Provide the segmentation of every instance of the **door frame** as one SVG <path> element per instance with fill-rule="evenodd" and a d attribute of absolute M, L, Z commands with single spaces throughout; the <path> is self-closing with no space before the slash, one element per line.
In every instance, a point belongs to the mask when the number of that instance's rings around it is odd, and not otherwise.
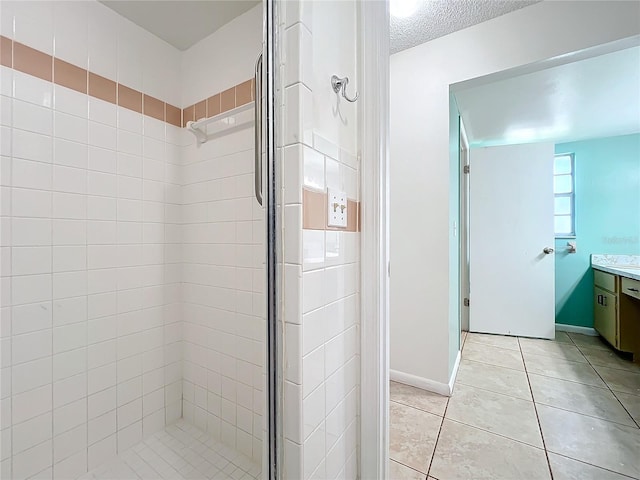
<path fill-rule="evenodd" d="M 389 66 L 390 62 L 389 43 L 389 12 L 388 1 L 359 2 L 360 36 L 359 57 L 361 98 L 359 112 L 359 132 L 362 153 L 361 170 L 361 315 L 361 324 L 360 454 L 360 479 L 379 479 L 388 478 L 389 460 L 389 271 L 389 193 L 388 180 L 389 164 Z"/>
<path fill-rule="evenodd" d="M 470 215 L 469 216 L 470 198 L 469 192 L 470 184 L 470 179 L 469 170 L 470 160 L 469 144 L 463 120 L 459 115 L 460 149 L 460 167 L 459 171 L 460 183 L 460 226 L 459 230 L 460 234 L 460 259 L 459 263 L 460 269 L 460 290 L 459 294 L 460 308 L 460 330 L 469 332 L 469 317 L 470 307 L 464 303 L 464 299 L 470 299 L 470 269 L 469 246 L 470 231 L 469 227 Z M 461 337 L 460 350 L 462 349 L 462 339 Z"/>

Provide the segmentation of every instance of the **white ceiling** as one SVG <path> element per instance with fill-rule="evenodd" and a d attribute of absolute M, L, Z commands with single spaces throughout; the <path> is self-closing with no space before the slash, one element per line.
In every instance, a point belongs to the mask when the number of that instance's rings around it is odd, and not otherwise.
<path fill-rule="evenodd" d="M 98 0 L 103 4 L 172 45 L 180 50 L 185 50 L 259 3 L 262 0 Z M 417 11 L 408 18 L 391 17 L 390 33 L 391 49 L 392 54 L 445 35 L 491 19 L 535 3 L 541 0 L 392 0 L 401 2 L 418 1 Z"/>
<path fill-rule="evenodd" d="M 391 41 L 390 48 L 392 54 L 415 46 L 462 29 L 475 25 L 510 12 L 539 2 L 541 0 L 418 0 L 418 7 L 415 13 L 406 18 L 398 18 L 391 15 L 390 30 Z M 409 2 L 412 0 L 390 0 L 398 2 Z"/>
<path fill-rule="evenodd" d="M 561 142 L 621 135 L 640 132 L 640 47 L 633 47 L 611 53 L 489 83 L 466 87 L 454 93 L 471 146 L 484 146 L 547 141 Z"/>
<path fill-rule="evenodd" d="M 203 0 L 199 1 L 187 0 L 99 0 L 105 5 L 180 50 L 185 50 L 204 38 L 208 36 L 233 19 L 249 10 L 260 2 L 259 0 Z"/>

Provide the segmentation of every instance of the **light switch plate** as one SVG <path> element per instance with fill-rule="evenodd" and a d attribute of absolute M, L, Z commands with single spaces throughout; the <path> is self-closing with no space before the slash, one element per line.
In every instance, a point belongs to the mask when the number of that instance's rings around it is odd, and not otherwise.
<path fill-rule="evenodd" d="M 328 189 L 328 193 L 327 197 L 328 201 L 328 226 L 337 227 L 347 227 L 347 198 L 346 193 L 332 189 Z"/>

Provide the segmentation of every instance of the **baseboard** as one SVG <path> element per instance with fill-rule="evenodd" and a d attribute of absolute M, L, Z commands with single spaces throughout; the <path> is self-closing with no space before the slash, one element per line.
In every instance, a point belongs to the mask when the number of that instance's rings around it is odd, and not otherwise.
<path fill-rule="evenodd" d="M 448 386 L 449 388 L 449 396 L 451 396 L 452 395 L 459 367 L 461 358 L 461 353 L 460 349 L 457 353 L 457 355 L 451 375 Z"/>
<path fill-rule="evenodd" d="M 451 390 L 449 384 L 439 382 L 422 377 L 390 369 L 389 373 L 390 375 L 390 380 L 425 390 L 431 392 L 446 396 L 451 396 Z M 454 371 L 457 372 L 457 365 Z"/>
<path fill-rule="evenodd" d="M 556 331 L 559 331 L 573 333 L 577 333 L 590 336 L 599 336 L 598 332 L 594 328 L 588 327 L 578 326 L 563 324 L 555 324 Z"/>

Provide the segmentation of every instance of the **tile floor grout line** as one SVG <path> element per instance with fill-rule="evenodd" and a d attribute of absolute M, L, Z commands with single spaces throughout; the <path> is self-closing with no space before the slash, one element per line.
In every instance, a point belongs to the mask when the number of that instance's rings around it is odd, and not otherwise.
<path fill-rule="evenodd" d="M 134 453 L 140 460 L 142 462 L 148 466 L 153 472 L 161 477 L 162 477 L 161 473 L 159 472 L 151 465 L 138 453 L 140 452 L 134 452 Z M 176 472 L 178 471 L 174 469 L 175 473 Z"/>
<path fill-rule="evenodd" d="M 594 365 L 589 362 L 589 364 L 595 372 L 597 376 L 601 379 L 606 386 L 608 390 L 618 402 L 627 414 L 636 425 L 640 429 L 640 424 L 631 414 L 615 393 L 615 392 L 608 383 L 595 368 Z M 623 391 L 618 393 L 624 393 Z M 617 423 L 616 421 L 611 423 Z M 603 368 L 608 368 L 607 366 Z M 609 421 L 608 419 L 604 421 Z"/>
<path fill-rule="evenodd" d="M 602 386 L 585 383 L 567 379 L 565 378 L 556 377 L 535 372 L 530 372 L 526 371 L 527 375 L 534 375 L 557 380 L 573 383 L 578 385 L 582 385 L 590 387 L 597 388 L 604 390 L 610 390 L 610 389 L 604 380 L 603 382 L 605 385 L 604 387 Z"/>
<path fill-rule="evenodd" d="M 545 451 L 545 457 L 547 460 L 547 464 L 551 480 L 553 480 L 554 476 L 551 466 L 549 457 L 549 453 L 547 449 L 538 411 L 530 381 L 529 376 L 526 365 L 524 361 L 524 356 L 522 352 L 522 348 L 520 343 L 520 339 L 518 337 L 518 344 L 520 348 L 520 352 L 525 366 L 525 373 L 529 387 L 530 393 L 531 393 L 532 401 L 541 437 L 544 453 Z"/>
<path fill-rule="evenodd" d="M 608 390 L 618 402 L 627 414 L 631 420 L 640 429 L 640 423 L 633 417 L 629 411 L 618 397 L 615 392 L 608 383 L 601 375 L 597 370 L 592 362 L 578 346 L 578 350 L 583 356 L 595 372 L 598 377 L 602 380 Z M 606 421 L 611 421 L 606 419 L 602 419 Z M 607 369 L 609 367 L 603 366 Z M 592 418 L 598 418 L 597 416 Z M 617 422 L 611 422 L 614 423 L 619 423 Z M 577 411 L 573 413 L 578 413 Z"/>
<path fill-rule="evenodd" d="M 634 428 L 638 429 L 633 425 L 630 425 L 608 419 L 607 418 L 597 417 L 586 413 L 580 412 L 566 408 L 553 405 L 542 402 L 533 402 L 539 405 L 558 410 L 562 410 L 562 411 L 579 415 L 597 420 L 603 421 L 617 425 L 630 428 Z M 634 419 L 631 416 L 631 420 L 636 423 Z M 617 398 L 615 399 L 619 402 Z"/>
<path fill-rule="evenodd" d="M 511 395 L 505 393 L 499 392 L 494 391 L 487 388 L 481 387 L 474 385 L 469 384 L 462 381 L 457 381 L 455 382 L 468 387 L 476 388 L 483 391 L 497 394 L 505 396 L 511 398 L 527 401 L 532 401 L 532 399 L 530 398 L 524 398 Z M 522 372 L 520 373 L 524 373 L 526 372 Z M 552 378 L 554 377 L 550 377 L 548 378 Z"/>
<path fill-rule="evenodd" d="M 436 416 L 441 418 L 440 426 L 434 447 L 431 459 L 426 473 L 418 470 L 417 469 L 398 460 L 391 457 L 391 452 L 389 452 L 389 460 L 393 461 L 410 469 L 420 474 L 421 475 L 425 474 L 425 480 L 429 477 L 429 472 L 433 459 L 435 455 L 435 450 L 437 445 L 437 441 L 444 421 L 444 416 L 446 413 L 446 409 L 448 405 L 450 397 L 447 397 L 445 408 L 442 415 L 427 411 L 413 405 L 403 403 L 396 400 L 392 400 L 390 397 L 390 403 L 395 403 L 401 405 L 405 407 L 411 408 L 427 414 Z"/>
<path fill-rule="evenodd" d="M 550 452 L 555 455 L 586 465 L 609 472 L 624 477 L 624 478 L 635 479 L 635 478 L 623 473 L 618 472 L 602 466 L 576 459 L 577 458 L 570 457 L 565 454 L 554 452 Z"/>
<path fill-rule="evenodd" d="M 408 407 L 418 410 L 422 412 L 430 414 L 435 416 L 442 417 L 442 415 L 435 413 L 413 405 L 396 400 L 390 400 L 390 403 L 394 403 Z"/>
<path fill-rule="evenodd" d="M 570 341 L 571 344 L 575 346 L 579 349 L 579 347 L 577 343 L 574 340 L 570 333 L 571 332 L 565 332 Z"/>
<path fill-rule="evenodd" d="M 519 352 L 519 350 L 517 349 L 508 347 L 503 345 L 499 345 L 487 343 L 475 340 L 473 338 L 469 339 L 469 343 L 474 345 L 486 347 L 495 348 L 506 350 L 513 352 Z M 500 337 L 503 338 L 518 338 L 516 337 Z M 466 338 L 465 341 L 466 343 Z"/>
<path fill-rule="evenodd" d="M 631 414 L 624 404 L 622 402 L 618 396 L 615 391 L 610 388 L 609 389 L 612 394 L 620 404 L 625 411 L 630 417 L 633 422 L 635 423 L 638 428 L 640 428 L 640 422 L 635 419 Z M 624 392 L 616 392 L 619 393 L 626 393 Z"/>
<path fill-rule="evenodd" d="M 429 477 L 433 462 L 435 458 L 438 444 L 446 416 L 447 411 L 451 397 L 448 397 L 447 400 L 438 432 L 434 445 L 433 452 L 430 459 L 425 478 Z"/>
<path fill-rule="evenodd" d="M 490 430 L 474 425 L 449 418 L 445 418 L 450 422 L 465 426 L 483 432 L 506 439 L 507 440 L 521 444 L 539 450 L 545 450 L 545 448 L 528 443 L 521 440 L 515 439 L 506 435 L 505 434 Z"/>
<path fill-rule="evenodd" d="M 407 468 L 408 468 L 421 475 L 423 474 L 426 476 L 425 477 L 429 475 L 421 471 L 404 463 L 401 461 L 389 457 L 389 461 L 397 463 Z"/>
<path fill-rule="evenodd" d="M 592 363 L 589 360 L 588 362 L 595 370 L 595 367 L 607 368 L 607 369 L 619 371 L 637 375 L 640 375 L 640 371 L 636 371 L 623 368 L 620 368 L 616 366 L 607 365 Z"/>
<path fill-rule="evenodd" d="M 595 366 L 589 359 L 582 351 L 579 346 L 576 345 L 578 349 L 588 363 L 605 385 L 607 390 L 611 393 L 638 428 L 640 428 L 640 425 L 621 401 L 616 394 L 609 384 L 596 369 Z M 628 371 L 629 370 L 617 369 L 616 370 Z M 570 335 L 569 337 L 573 342 L 573 339 Z M 611 367 L 603 366 L 605 368 L 609 368 Z M 585 348 L 589 348 L 587 345 Z M 616 421 L 611 423 L 617 423 Z"/>
<path fill-rule="evenodd" d="M 460 384 L 470 388 L 481 390 L 484 392 L 487 392 L 506 397 L 519 400 L 533 402 L 532 397 L 530 398 L 525 398 L 519 397 L 505 393 L 501 392 L 497 392 L 492 390 L 474 385 L 467 384 L 463 382 L 459 382 Z M 520 373 L 524 373 L 526 372 L 522 372 Z"/>
<path fill-rule="evenodd" d="M 560 360 L 568 363 L 586 365 L 584 364 L 588 364 L 591 365 L 585 357 L 585 362 L 572 360 L 558 356 L 555 356 L 547 354 L 533 353 L 529 352 L 525 352 L 527 356 L 534 356 L 548 358 L 555 360 Z M 579 349 L 577 350 L 581 353 L 580 354 L 584 356 L 580 350 Z"/>
<path fill-rule="evenodd" d="M 494 363 L 490 363 L 483 361 L 471 359 L 466 359 L 467 362 L 471 361 L 472 362 L 479 363 L 483 365 L 489 365 L 495 367 L 503 368 L 519 372 L 523 372 L 523 370 L 510 367 L 503 365 L 499 365 Z M 510 350 L 510 351 L 515 352 L 517 351 L 514 350 Z M 507 350 L 509 351 L 508 349 L 504 349 L 502 350 Z M 523 358 L 523 362 L 524 364 L 524 360 Z"/>

